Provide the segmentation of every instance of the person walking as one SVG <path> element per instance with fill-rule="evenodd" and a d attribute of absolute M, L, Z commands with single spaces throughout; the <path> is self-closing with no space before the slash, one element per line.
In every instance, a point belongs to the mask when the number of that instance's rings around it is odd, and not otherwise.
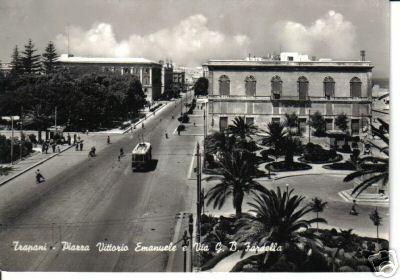
<path fill-rule="evenodd" d="M 79 149 L 79 144 L 77 141 L 75 145 L 75 150 L 78 151 Z"/>
<path fill-rule="evenodd" d="M 81 140 L 80 143 L 80 151 L 84 150 L 83 149 L 83 140 Z"/>
<path fill-rule="evenodd" d="M 74 138 L 73 143 L 75 146 L 77 138 L 77 136 L 75 132 L 73 138 Z"/>
<path fill-rule="evenodd" d="M 70 147 L 71 143 L 71 137 L 69 133 L 68 132 L 67 138 L 68 144 Z"/>
<path fill-rule="evenodd" d="M 110 144 L 110 136 L 107 136 L 107 144 Z"/>
<path fill-rule="evenodd" d="M 37 183 L 41 183 L 41 182 L 45 181 L 45 179 L 43 175 L 41 173 L 39 169 L 37 169 L 36 173 L 35 171 L 36 181 Z"/>

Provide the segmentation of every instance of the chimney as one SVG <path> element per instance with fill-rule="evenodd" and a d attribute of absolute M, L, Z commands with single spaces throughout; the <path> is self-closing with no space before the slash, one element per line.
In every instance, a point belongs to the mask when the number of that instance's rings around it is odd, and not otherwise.
<path fill-rule="evenodd" d="M 362 50 L 360 51 L 361 61 L 365 61 L 365 57 L 366 53 L 365 50 Z"/>

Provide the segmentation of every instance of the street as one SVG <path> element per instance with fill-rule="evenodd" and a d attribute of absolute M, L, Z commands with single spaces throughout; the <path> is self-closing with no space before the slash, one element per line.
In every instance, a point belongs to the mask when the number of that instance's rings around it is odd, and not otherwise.
<path fill-rule="evenodd" d="M 168 252 L 135 252 L 135 248 L 140 241 L 143 246 L 168 245 L 172 239 L 178 213 L 190 209 L 190 190 L 186 181 L 186 175 L 192 158 L 193 148 L 196 142 L 196 137 L 181 137 L 172 134 L 178 124 L 177 117 L 180 113 L 180 106 L 172 102 L 159 113 L 145 121 L 144 129 L 138 128 L 131 133 L 111 136 L 111 144 L 106 145 L 106 135 L 90 135 L 96 146 L 97 157 L 88 159 L 87 153 L 90 147 L 86 146 L 83 152 L 77 152 L 71 149 L 38 167 L 47 180 L 39 185 L 35 183 L 34 169 L 24 174 L 0 188 L 0 269 L 11 271 L 130 271 L 165 271 L 168 256 Z M 130 153 L 141 137 L 143 131 L 143 140 L 151 142 L 156 165 L 154 169 L 147 172 L 132 172 Z M 46 251 L 15 251 L 16 244 L 46 246 Z M 118 251 L 99 250 L 102 245 L 106 249 L 108 244 L 118 246 Z M 118 155 L 121 147 L 125 152 L 125 156 L 118 162 Z M 61 243 L 70 242 L 69 249 L 62 250 Z M 165 139 L 165 132 L 169 133 L 169 138 Z"/>

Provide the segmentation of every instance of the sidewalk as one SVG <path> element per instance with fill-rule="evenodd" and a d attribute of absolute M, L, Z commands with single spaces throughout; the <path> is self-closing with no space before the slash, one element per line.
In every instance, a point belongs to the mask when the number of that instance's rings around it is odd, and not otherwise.
<path fill-rule="evenodd" d="M 12 168 L 8 174 L 0 176 L 0 186 L 1 186 L 22 174 L 28 171 L 60 154 L 55 152 L 54 154 L 51 150 L 47 153 L 42 153 L 36 150 L 28 156 L 24 158 L 20 161 L 14 162 L 14 164 L 5 164 L 1 167 L 8 167 Z M 61 153 L 67 150 L 73 146 L 67 145 L 60 145 Z"/>

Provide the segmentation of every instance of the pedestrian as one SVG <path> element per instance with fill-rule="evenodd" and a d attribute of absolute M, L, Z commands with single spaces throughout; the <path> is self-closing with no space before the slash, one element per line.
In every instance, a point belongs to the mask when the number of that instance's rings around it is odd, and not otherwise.
<path fill-rule="evenodd" d="M 196 123 L 194 121 L 194 126 L 196 126 Z"/>
<path fill-rule="evenodd" d="M 77 142 L 80 142 L 81 139 L 79 135 L 77 138 Z"/>
<path fill-rule="evenodd" d="M 107 136 L 107 144 L 110 144 L 110 136 Z"/>
<path fill-rule="evenodd" d="M 75 145 L 75 150 L 78 151 L 79 149 L 79 144 L 77 141 Z"/>
<path fill-rule="evenodd" d="M 80 151 L 84 150 L 83 149 L 83 140 L 81 140 L 80 143 Z"/>
<path fill-rule="evenodd" d="M 42 146 L 42 155 L 45 151 L 45 144 L 43 141 L 41 148 Z"/>
<path fill-rule="evenodd" d="M 37 169 L 37 171 L 35 173 L 36 177 L 36 181 L 37 183 L 41 183 L 41 182 L 45 181 L 45 179 L 43 175 L 41 173 L 39 169 Z"/>
<path fill-rule="evenodd" d="M 68 132 L 67 138 L 68 144 L 70 147 L 71 143 L 71 137 L 69 133 Z"/>
<path fill-rule="evenodd" d="M 75 146 L 76 142 L 77 136 L 75 132 L 73 137 L 74 137 L 73 145 L 74 144 Z"/>
<path fill-rule="evenodd" d="M 142 123 L 142 129 L 144 129 L 144 123 Z"/>
<path fill-rule="evenodd" d="M 54 142 L 51 146 L 52 147 L 52 151 L 54 154 L 56 149 L 56 145 Z"/>
<path fill-rule="evenodd" d="M 45 146 L 45 153 L 48 154 L 49 145 L 46 141 Z"/>
<path fill-rule="evenodd" d="M 86 130 L 86 135 L 90 134 L 89 133 L 89 130 Z"/>
<path fill-rule="evenodd" d="M 57 144 L 57 149 L 56 147 L 57 153 L 61 153 L 61 150 L 59 146 Z"/>

